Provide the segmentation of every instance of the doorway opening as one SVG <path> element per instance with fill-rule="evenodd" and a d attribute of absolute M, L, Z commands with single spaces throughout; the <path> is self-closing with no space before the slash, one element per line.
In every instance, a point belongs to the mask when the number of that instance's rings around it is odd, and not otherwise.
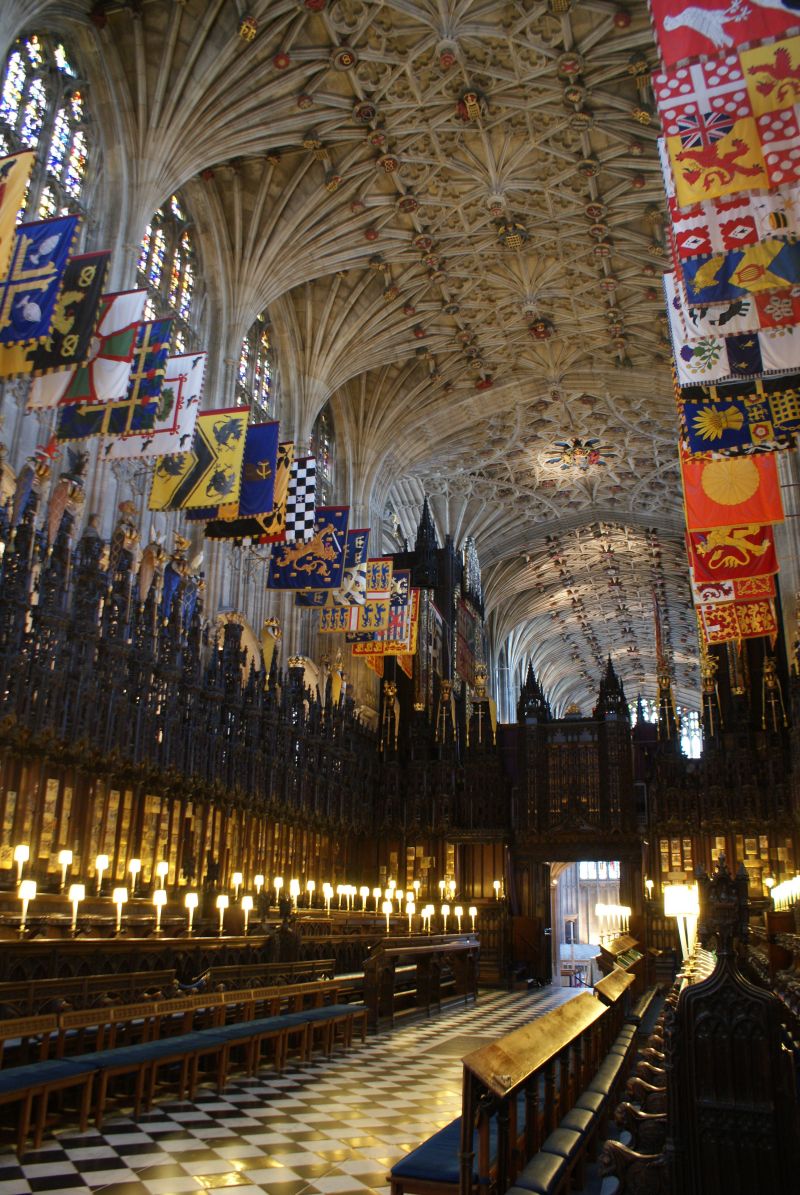
<path fill-rule="evenodd" d="M 551 863 L 551 903 L 554 982 L 566 986 L 591 987 L 602 976 L 595 960 L 599 953 L 602 925 L 597 906 L 619 905 L 620 861 L 586 861 Z"/>

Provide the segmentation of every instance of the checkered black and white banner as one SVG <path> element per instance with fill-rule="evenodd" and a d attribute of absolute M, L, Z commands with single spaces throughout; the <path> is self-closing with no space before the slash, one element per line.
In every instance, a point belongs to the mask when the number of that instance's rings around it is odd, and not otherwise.
<path fill-rule="evenodd" d="M 315 520 L 316 464 L 316 457 L 297 458 L 293 461 L 286 505 L 286 542 L 293 542 L 297 540 L 307 541 L 313 537 Z"/>

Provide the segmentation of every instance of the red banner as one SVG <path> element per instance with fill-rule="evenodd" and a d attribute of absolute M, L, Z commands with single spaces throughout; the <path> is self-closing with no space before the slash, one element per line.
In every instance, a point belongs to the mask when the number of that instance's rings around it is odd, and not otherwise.
<path fill-rule="evenodd" d="M 650 0 L 652 19 L 660 54 L 665 67 L 703 55 L 717 57 L 723 53 L 747 44 L 781 37 L 790 30 L 800 28 L 800 13 L 782 5 L 762 6 L 758 3 L 726 4 L 720 0 Z"/>
<path fill-rule="evenodd" d="M 775 635 L 777 631 L 777 624 L 773 602 L 769 599 L 751 602 L 729 602 L 700 607 L 702 629 L 707 643 L 714 644 L 741 639 Z"/>
<path fill-rule="evenodd" d="M 779 572 L 772 527 L 748 524 L 744 525 L 716 528 L 708 531 L 687 533 L 687 549 L 692 573 L 697 583 L 714 583 L 726 580 L 767 576 Z"/>
<path fill-rule="evenodd" d="M 691 531 L 725 528 L 742 524 L 769 524 L 784 521 L 775 454 L 769 454 L 713 459 L 691 457 L 681 447 L 680 456 L 687 528 Z"/>

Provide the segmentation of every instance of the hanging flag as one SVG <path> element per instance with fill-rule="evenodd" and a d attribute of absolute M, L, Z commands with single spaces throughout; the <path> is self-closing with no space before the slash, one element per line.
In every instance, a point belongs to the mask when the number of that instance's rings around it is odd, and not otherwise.
<path fill-rule="evenodd" d="M 800 234 L 800 189 L 785 185 L 765 194 L 745 193 L 704 201 L 682 209 L 677 202 L 672 174 L 664 138 L 658 138 L 658 147 L 663 181 L 668 200 L 671 230 L 676 254 L 680 262 L 702 254 L 722 253 L 770 238 L 793 240 Z"/>
<path fill-rule="evenodd" d="M 314 534 L 315 524 L 316 457 L 295 458 L 292 466 L 286 503 L 285 524 L 285 536 L 288 543 L 299 539 L 304 542 L 310 540 Z"/>
<path fill-rule="evenodd" d="M 800 96 L 800 36 L 758 45 L 749 49 L 744 49 L 739 53 L 740 64 L 746 84 L 753 113 L 757 118 L 771 112 L 792 108 Z"/>
<path fill-rule="evenodd" d="M 363 661 L 366 666 L 375 673 L 378 677 L 382 679 L 384 675 L 384 661 L 383 656 L 367 656 Z"/>
<path fill-rule="evenodd" d="M 696 306 L 688 302 L 684 288 L 674 272 L 664 275 L 672 317 L 677 316 L 682 326 L 680 337 L 682 343 L 705 339 L 709 336 L 726 336 L 778 329 L 787 330 L 800 323 L 800 287 L 796 296 L 792 290 L 772 292 L 736 299 L 723 306 Z"/>
<path fill-rule="evenodd" d="M 17 216 L 24 203 L 29 179 L 35 159 L 35 151 L 27 150 L 0 158 L 0 278 L 6 278 L 15 242 L 16 222 Z"/>
<path fill-rule="evenodd" d="M 375 640 L 370 642 L 357 642 L 353 644 L 352 651 L 354 656 L 363 656 L 412 655 L 416 652 L 420 589 L 412 589 L 407 606 L 390 613 L 390 625 L 387 631 L 379 632 Z"/>
<path fill-rule="evenodd" d="M 350 632 L 346 641 L 351 642 L 374 639 L 377 633 L 388 630 L 393 612 L 407 605 L 410 586 L 410 570 L 401 570 L 393 573 L 390 589 L 388 593 L 380 593 L 376 596 L 369 594 L 365 602 L 347 607 L 335 607 L 320 612 L 319 630 L 343 630 Z"/>
<path fill-rule="evenodd" d="M 736 526 L 722 527 L 702 532 L 687 532 L 686 541 L 691 573 L 698 583 L 711 583 L 772 575 L 779 571 L 772 527 L 768 525 L 748 524 Z"/>
<path fill-rule="evenodd" d="M 207 352 L 180 354 L 167 358 L 154 422 L 150 430 L 120 436 L 108 441 L 104 447 L 104 453 L 110 459 L 124 459 L 181 453 L 188 451 L 192 443 L 202 394 Z"/>
<path fill-rule="evenodd" d="M 740 58 L 771 184 L 776 185 L 797 182 L 800 178 L 800 165 L 797 152 L 800 145 L 800 36 L 763 45 L 742 51 Z"/>
<path fill-rule="evenodd" d="M 736 52 L 695 62 L 675 69 L 666 69 L 654 72 L 651 79 L 654 96 L 666 136 L 681 136 L 700 113 L 724 114 L 731 122 L 754 117 L 745 74 Z"/>
<path fill-rule="evenodd" d="M 755 120 L 737 54 L 731 54 L 722 59 L 695 63 L 683 68 L 654 73 L 652 83 L 665 135 L 665 143 L 674 181 L 675 197 L 681 207 L 741 191 L 767 187 L 767 175 Z"/>
<path fill-rule="evenodd" d="M 248 517 L 271 512 L 274 504 L 275 475 L 277 460 L 279 429 L 278 421 L 248 426 L 243 459 L 242 482 L 238 505 L 238 516 Z"/>
<path fill-rule="evenodd" d="M 64 271 L 79 222 L 78 216 L 66 216 L 18 226 L 7 277 L 0 281 L 0 345 L 37 342 L 49 334 Z"/>
<path fill-rule="evenodd" d="M 769 598 L 750 602 L 727 602 L 698 606 L 702 629 L 706 642 L 710 645 L 736 640 L 777 635 L 777 623 L 774 604 Z"/>
<path fill-rule="evenodd" d="M 123 399 L 126 394 L 136 343 L 137 331 L 143 315 L 147 293 L 144 289 L 110 294 L 102 297 L 96 332 L 91 342 L 88 358 L 76 368 L 50 374 L 33 382 L 28 404 L 31 409 L 49 408 L 59 404 L 88 403 L 93 404 Z"/>
<path fill-rule="evenodd" d="M 267 583 L 269 588 L 290 590 L 310 588 L 334 589 L 340 587 L 343 576 L 349 507 L 317 507 L 312 537 L 306 542 L 287 542 L 276 546 L 272 552 Z"/>
<path fill-rule="evenodd" d="M 772 239 L 722 254 L 697 256 L 682 263 L 682 275 L 689 302 L 695 304 L 720 304 L 755 293 L 795 288 L 800 281 L 800 244 Z"/>
<path fill-rule="evenodd" d="M 348 607 L 342 606 L 331 606 L 320 609 L 320 614 L 318 628 L 320 632 L 330 632 L 347 631 L 359 633 L 369 633 L 370 639 L 374 633 L 388 629 L 391 608 L 389 600 L 376 600 Z"/>
<path fill-rule="evenodd" d="M 139 325 L 133 361 L 129 369 L 128 390 L 123 400 L 99 403 L 85 402 L 60 406 L 55 438 L 61 440 L 80 439 L 101 434 L 113 437 L 152 431 L 158 412 L 162 385 L 167 363 L 172 327 L 172 319 L 161 319 Z"/>
<path fill-rule="evenodd" d="M 752 577 L 713 582 L 699 582 L 691 578 L 692 595 L 695 606 L 710 605 L 723 602 L 740 602 L 774 598 L 776 593 L 774 575 L 759 577 Z"/>
<path fill-rule="evenodd" d="M 237 499 L 240 487 L 242 464 L 249 412 L 247 408 L 235 407 L 202 412 L 198 415 L 191 452 L 157 458 L 149 504 L 150 510 L 173 510 L 207 506 Z"/>
<path fill-rule="evenodd" d="M 272 511 L 266 517 L 258 517 L 262 528 L 259 537 L 259 543 L 273 543 L 283 541 L 286 537 L 286 507 L 294 457 L 294 445 L 290 442 L 279 444 L 276 470 L 274 492 L 274 503 Z"/>
<path fill-rule="evenodd" d="M 289 442 L 278 445 L 277 460 L 275 471 L 273 508 L 269 513 L 233 519 L 216 517 L 207 523 L 205 532 L 206 538 L 235 540 L 252 539 L 259 543 L 280 542 L 285 538 L 283 530 L 285 518 L 285 507 L 294 449 L 293 443 Z"/>
<path fill-rule="evenodd" d="M 668 272 L 664 277 L 666 304 L 678 383 L 681 387 L 760 377 L 769 374 L 788 374 L 800 369 L 800 326 L 726 335 L 710 333 L 702 337 L 687 334 L 683 316 L 683 305 L 673 272 Z"/>
<path fill-rule="evenodd" d="M 50 334 L 31 344 L 0 345 L 0 377 L 49 372 L 83 360 L 88 350 L 98 317 L 100 299 L 110 259 L 110 251 L 70 257 L 65 267 L 53 314 Z"/>
<path fill-rule="evenodd" d="M 680 458 L 687 528 L 691 531 L 704 530 L 747 523 L 769 524 L 784 521 L 775 454 L 732 458 L 708 459 L 691 457 L 680 448 Z"/>
<path fill-rule="evenodd" d="M 414 655 L 400 655 L 396 657 L 397 665 L 410 680 L 413 680 L 413 673 Z"/>
<path fill-rule="evenodd" d="M 243 518 L 267 514 L 273 510 L 275 474 L 278 446 L 279 426 L 277 422 L 249 425 L 247 429 L 242 470 L 242 483 L 238 501 L 221 505 L 217 508 L 204 509 L 193 512 L 193 517 L 231 522 Z"/>
<path fill-rule="evenodd" d="M 354 605 L 361 605 L 368 600 L 376 600 L 383 595 L 367 594 L 367 557 L 369 538 L 369 529 L 348 530 L 342 586 L 336 590 L 306 590 L 295 593 L 295 606 L 321 608 L 336 605 L 347 607 Z"/>
<path fill-rule="evenodd" d="M 391 631 L 396 638 L 406 626 L 405 620 L 411 592 L 411 570 L 393 570 L 389 597 L 388 628 L 384 631 L 377 628 L 362 627 L 362 629 L 351 628 L 346 635 L 346 641 L 350 644 L 368 642 L 383 641 Z"/>
<path fill-rule="evenodd" d="M 793 0 L 732 0 L 650 0 L 651 16 L 660 55 L 665 68 L 701 56 L 716 57 L 723 51 L 782 36 L 800 26 L 800 13 L 792 6 Z"/>
<path fill-rule="evenodd" d="M 717 456 L 742 456 L 758 451 L 771 451 L 793 447 L 795 431 L 800 430 L 800 373 L 785 376 L 706 386 L 686 386 L 676 391 L 680 417 L 689 453 L 694 455 L 711 453 Z"/>

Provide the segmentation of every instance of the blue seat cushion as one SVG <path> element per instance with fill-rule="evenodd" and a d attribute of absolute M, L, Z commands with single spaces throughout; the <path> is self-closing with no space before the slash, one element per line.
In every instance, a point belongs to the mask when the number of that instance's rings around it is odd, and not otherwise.
<path fill-rule="evenodd" d="M 594 1114 L 598 1113 L 602 1108 L 605 1101 L 602 1093 L 590 1090 L 583 1092 L 576 1102 L 575 1108 L 581 1110 L 587 1110 Z"/>
<path fill-rule="evenodd" d="M 539 1152 L 516 1177 L 515 1188 L 534 1192 L 538 1195 L 548 1195 L 563 1176 L 567 1164 L 565 1159 L 552 1153 Z"/>
<path fill-rule="evenodd" d="M 461 1127 L 460 1116 L 440 1130 L 393 1166 L 391 1173 L 392 1177 L 411 1179 L 425 1179 L 458 1185 L 460 1176 L 459 1158 Z"/>
<path fill-rule="evenodd" d="M 90 1073 L 95 1069 L 89 1060 L 75 1059 L 46 1061 L 0 1070 L 0 1095 L 13 1093 L 31 1088 L 38 1088 L 56 1082 Z"/>
<path fill-rule="evenodd" d="M 574 1107 L 561 1119 L 559 1127 L 571 1130 L 580 1133 L 585 1133 L 593 1128 L 595 1121 L 595 1116 L 593 1112 L 585 1108 Z"/>
<path fill-rule="evenodd" d="M 461 1118 L 459 1117 L 444 1127 L 392 1167 L 391 1176 L 407 1179 L 419 1179 L 447 1183 L 458 1186 L 460 1179 Z M 497 1152 L 497 1118 L 493 1116 L 489 1124 L 489 1151 L 490 1165 L 494 1165 Z M 473 1182 L 486 1181 L 488 1176 L 478 1176 L 477 1165 L 479 1138 L 477 1130 L 473 1134 L 474 1163 L 473 1168 Z"/>
<path fill-rule="evenodd" d="M 225 1039 L 217 1032 L 201 1031 L 132 1046 L 106 1050 L 84 1056 L 91 1065 L 91 1069 L 106 1069 L 122 1067 L 135 1067 L 150 1062 L 192 1053 L 199 1049 L 210 1048 L 223 1044 Z"/>
<path fill-rule="evenodd" d="M 288 1028 L 285 1017 L 275 1017 L 237 1023 L 216 1028 L 212 1031 L 213 1035 L 221 1037 L 226 1040 L 253 1037 L 261 1033 L 280 1032 Z"/>
<path fill-rule="evenodd" d="M 546 1139 L 541 1146 L 541 1150 L 561 1157 L 568 1161 L 572 1159 L 581 1147 L 581 1138 L 580 1133 L 560 1125 Z"/>

